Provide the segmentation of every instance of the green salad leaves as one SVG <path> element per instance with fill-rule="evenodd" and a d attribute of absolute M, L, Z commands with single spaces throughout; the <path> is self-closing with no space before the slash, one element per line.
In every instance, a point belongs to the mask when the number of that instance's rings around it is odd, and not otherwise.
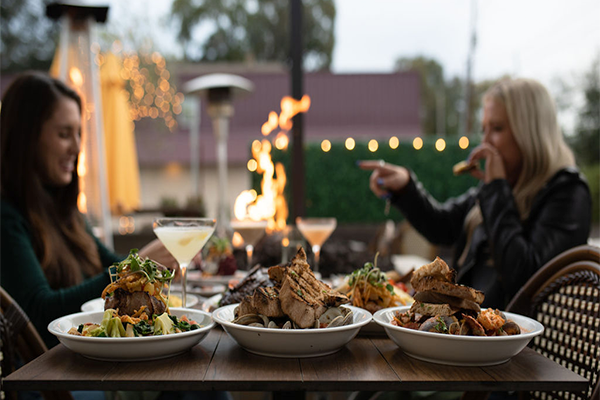
<path fill-rule="evenodd" d="M 198 329 L 202 327 L 193 321 L 188 320 L 185 316 L 180 319 L 175 316 L 164 313 L 160 315 L 153 315 L 152 321 L 142 320 L 134 324 L 127 322 L 123 322 L 114 309 L 107 309 L 104 313 L 100 325 L 91 323 L 79 325 L 75 332 L 69 332 L 83 336 L 100 337 L 134 337 L 164 335 L 190 331 Z"/>

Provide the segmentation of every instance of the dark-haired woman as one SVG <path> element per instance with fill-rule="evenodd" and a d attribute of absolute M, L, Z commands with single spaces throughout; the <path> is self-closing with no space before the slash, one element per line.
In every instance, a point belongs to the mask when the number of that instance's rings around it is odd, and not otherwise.
<path fill-rule="evenodd" d="M 18 76 L 7 89 L 3 97 L 0 114 L 1 140 L 1 227 L 1 285 L 25 311 L 48 346 L 52 346 L 59 342 L 47 330 L 48 323 L 61 316 L 79 311 L 81 304 L 98 296 L 110 281 L 107 267 L 121 258 L 107 249 L 90 231 L 77 207 L 79 184 L 76 168 L 80 146 L 82 103 L 78 94 L 60 81 L 41 73 L 30 72 Z M 174 259 L 157 240 L 140 250 L 140 254 L 171 266 Z"/>

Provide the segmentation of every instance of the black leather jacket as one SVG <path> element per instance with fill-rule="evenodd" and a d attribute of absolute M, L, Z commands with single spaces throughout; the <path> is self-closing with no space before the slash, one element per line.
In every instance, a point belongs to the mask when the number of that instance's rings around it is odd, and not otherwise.
<path fill-rule="evenodd" d="M 459 197 L 451 199 L 441 204 L 431 197 L 411 171 L 411 181 L 401 192 L 392 194 L 392 202 L 421 234 L 434 244 L 454 247 L 454 257 L 451 264 L 458 272 L 458 282 L 485 292 L 484 306 L 504 309 L 514 295 L 538 269 L 555 256 L 572 247 L 586 243 L 590 232 L 591 220 L 591 196 L 586 181 L 575 168 L 562 169 L 554 175 L 535 197 L 529 216 L 524 222 L 520 220 L 511 189 L 506 180 L 498 179 L 471 189 Z M 470 247 L 463 264 L 458 267 L 457 262 L 465 247 L 467 240 L 464 225 L 465 217 L 477 200 L 480 205 L 484 222 L 474 230 Z"/>

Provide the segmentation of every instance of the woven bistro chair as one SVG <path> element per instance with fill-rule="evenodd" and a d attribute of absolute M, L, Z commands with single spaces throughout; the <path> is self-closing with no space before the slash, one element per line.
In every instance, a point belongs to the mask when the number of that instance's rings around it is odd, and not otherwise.
<path fill-rule="evenodd" d="M 588 390 L 584 393 L 556 392 L 527 392 L 519 393 L 519 399 L 562 399 L 577 400 L 582 399 L 599 400 L 600 338 L 600 248 L 594 246 L 584 245 L 567 250 L 545 264 L 519 291 L 505 309 L 510 312 L 528 316 L 541 322 L 545 328 L 544 333 L 534 338 L 529 347 L 589 380 Z M 490 393 L 478 393 L 468 392 L 463 395 L 463 400 L 486 399 Z"/>
<path fill-rule="evenodd" d="M 8 293 L 0 286 L 0 327 L 2 359 L 2 378 L 11 373 L 16 369 L 17 356 L 24 364 L 36 358 L 48 350 L 36 329 L 26 314 Z M 72 400 L 73 398 L 70 392 L 66 391 L 48 391 L 42 393 L 43 398 L 47 400 L 57 400 L 61 399 Z M 13 392 L 5 392 L 6 399 L 17 399 L 17 394 Z M 1 391 L 4 391 L 3 384 Z"/>

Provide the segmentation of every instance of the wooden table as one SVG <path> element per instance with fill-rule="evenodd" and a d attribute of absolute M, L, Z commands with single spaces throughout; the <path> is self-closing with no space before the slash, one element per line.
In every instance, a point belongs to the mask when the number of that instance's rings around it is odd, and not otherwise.
<path fill-rule="evenodd" d="M 516 391 L 537 390 L 585 391 L 589 383 L 582 377 L 528 348 L 505 364 L 488 367 L 453 367 L 419 361 L 406 356 L 388 337 L 372 337 L 358 336 L 335 354 L 317 358 L 289 359 L 258 356 L 244 350 L 220 328 L 214 328 L 201 343 L 184 354 L 162 360 L 147 362 L 106 362 L 91 360 L 72 352 L 61 344 L 8 376 L 4 381 L 5 391 L 30 390 L 167 390 L 180 390 L 275 391 L 401 391 L 424 390 L 467 391 L 512 390 Z"/>

